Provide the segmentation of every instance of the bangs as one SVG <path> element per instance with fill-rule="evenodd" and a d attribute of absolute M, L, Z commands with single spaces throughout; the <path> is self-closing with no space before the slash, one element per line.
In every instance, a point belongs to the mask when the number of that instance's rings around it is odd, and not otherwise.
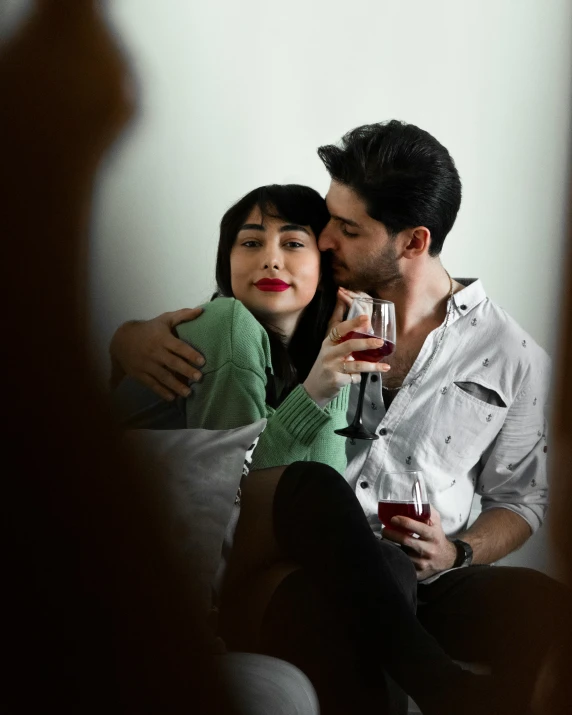
<path fill-rule="evenodd" d="M 280 219 L 287 223 L 311 227 L 317 240 L 319 235 L 329 220 L 329 215 L 325 201 L 316 191 L 307 187 L 296 185 L 272 185 L 260 188 L 254 205 L 258 207 L 263 217 Z"/>

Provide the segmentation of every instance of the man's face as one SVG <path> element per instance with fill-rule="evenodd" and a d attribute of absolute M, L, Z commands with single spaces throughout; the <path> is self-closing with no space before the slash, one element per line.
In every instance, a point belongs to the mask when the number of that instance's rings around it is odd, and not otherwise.
<path fill-rule="evenodd" d="M 352 290 L 366 291 L 371 294 L 375 294 L 399 281 L 401 277 L 394 241 L 383 224 L 370 217 L 367 213 L 365 202 L 350 188 L 332 180 L 326 199 L 327 206 L 331 216 L 330 220 L 320 235 L 318 245 L 321 251 L 331 251 L 332 267 L 335 280 L 339 285 Z"/>

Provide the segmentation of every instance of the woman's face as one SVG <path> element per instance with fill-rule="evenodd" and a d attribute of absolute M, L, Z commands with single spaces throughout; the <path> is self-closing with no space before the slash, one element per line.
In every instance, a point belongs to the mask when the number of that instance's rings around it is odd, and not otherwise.
<path fill-rule="evenodd" d="M 238 233 L 230 255 L 232 293 L 255 315 L 282 330 L 288 337 L 292 334 L 303 311 L 315 295 L 320 277 L 320 253 L 315 235 L 310 227 L 291 224 L 280 218 L 263 216 L 259 208 L 255 206 Z"/>

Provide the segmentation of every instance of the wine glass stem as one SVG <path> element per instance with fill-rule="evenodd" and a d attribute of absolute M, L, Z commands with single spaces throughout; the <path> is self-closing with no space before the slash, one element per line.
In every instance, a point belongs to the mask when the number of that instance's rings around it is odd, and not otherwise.
<path fill-rule="evenodd" d="M 356 427 L 362 424 L 362 414 L 363 404 L 366 386 L 368 379 L 369 373 L 361 373 L 360 391 L 359 392 L 358 402 L 355 415 L 352 424 L 352 426 Z"/>

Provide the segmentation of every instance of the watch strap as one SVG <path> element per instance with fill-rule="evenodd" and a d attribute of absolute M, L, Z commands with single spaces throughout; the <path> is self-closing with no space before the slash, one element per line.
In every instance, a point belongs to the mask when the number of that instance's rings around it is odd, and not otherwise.
<path fill-rule="evenodd" d="M 455 546 L 457 553 L 453 568 L 458 568 L 471 565 L 473 554 L 472 547 L 466 542 L 460 539 L 452 539 L 452 542 Z"/>

